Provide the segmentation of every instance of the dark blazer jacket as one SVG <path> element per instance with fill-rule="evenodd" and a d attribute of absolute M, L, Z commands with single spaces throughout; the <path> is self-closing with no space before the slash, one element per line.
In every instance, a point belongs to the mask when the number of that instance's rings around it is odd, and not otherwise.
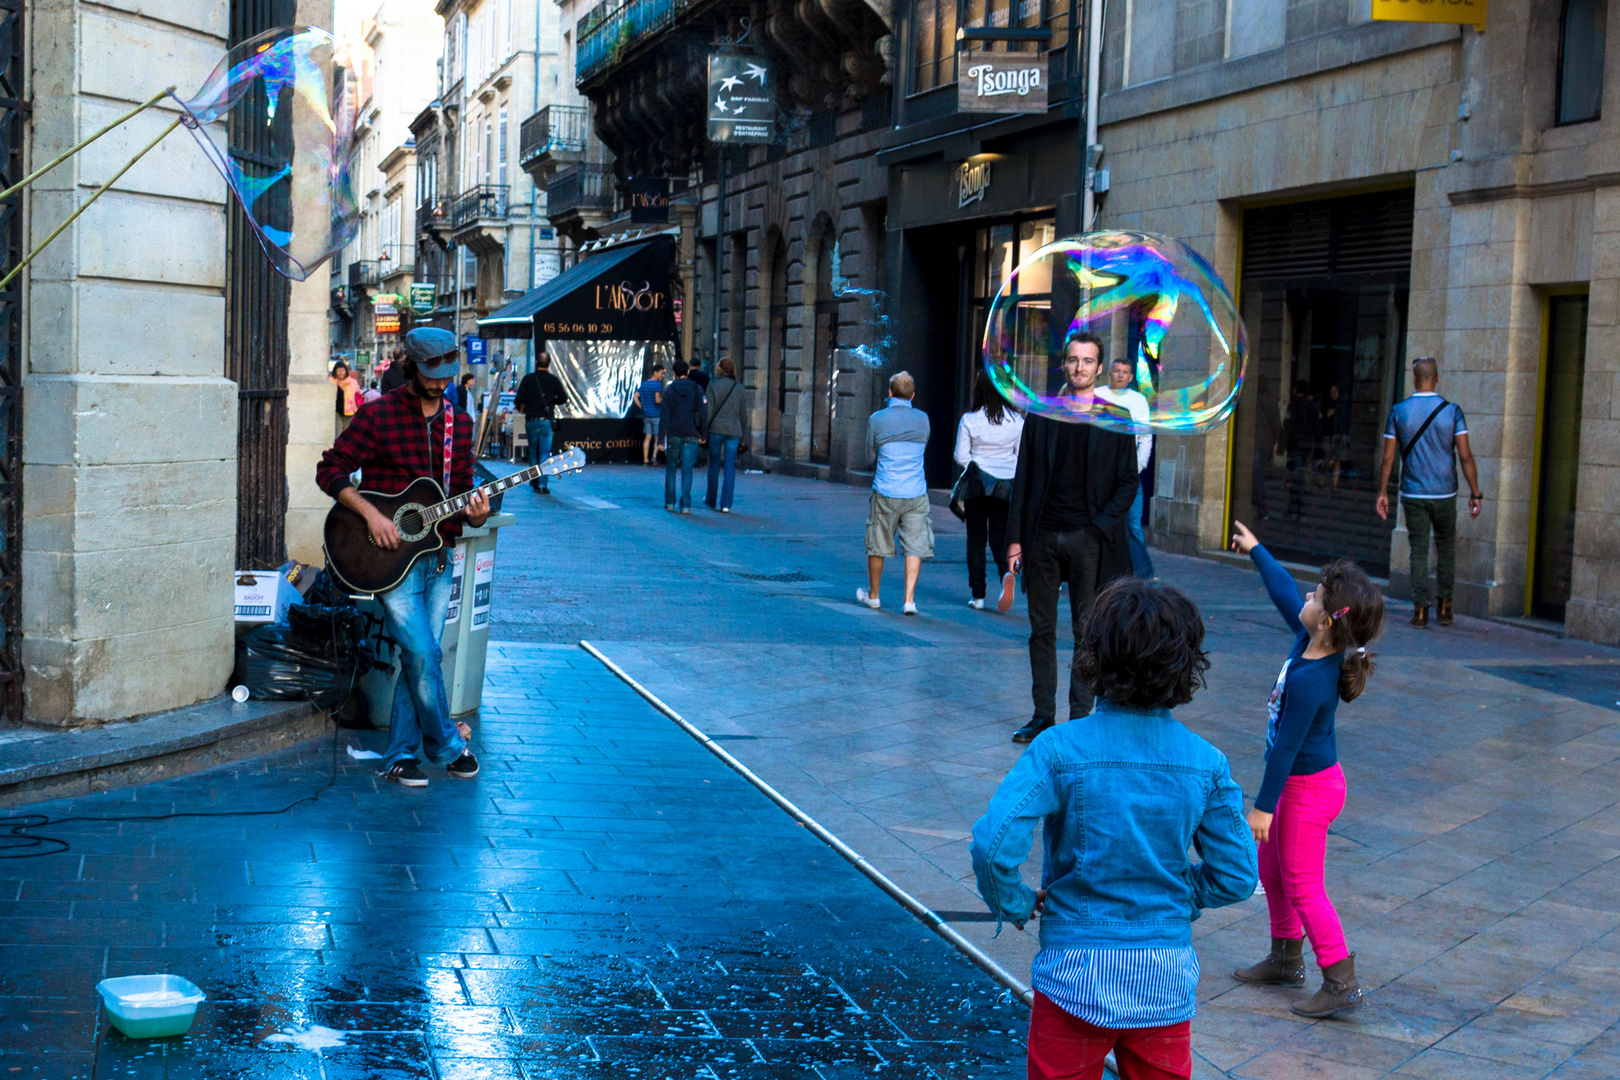
<path fill-rule="evenodd" d="M 1104 535 L 1100 581 L 1105 582 L 1129 573 L 1131 566 L 1126 531 L 1126 518 L 1134 501 L 1139 482 L 1134 436 L 1107 431 L 1094 425 L 1085 425 L 1088 441 L 1087 450 L 1086 505 L 1094 524 Z M 1022 434 L 1017 470 L 1013 481 L 1005 542 L 1029 546 L 1035 534 L 1055 460 L 1057 437 L 1062 422 L 1032 415 L 1027 418 Z"/>

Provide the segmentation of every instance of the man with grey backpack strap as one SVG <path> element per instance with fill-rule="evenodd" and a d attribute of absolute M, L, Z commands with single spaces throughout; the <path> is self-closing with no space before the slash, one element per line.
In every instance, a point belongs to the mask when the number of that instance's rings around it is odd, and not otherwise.
<path fill-rule="evenodd" d="M 1410 624 L 1418 629 L 1427 627 L 1429 596 L 1429 537 L 1433 533 L 1437 568 L 1438 625 L 1452 625 L 1455 567 L 1457 464 L 1469 484 L 1469 517 L 1478 518 L 1482 507 L 1482 497 L 1463 410 L 1438 395 L 1439 372 L 1435 359 L 1421 356 L 1412 363 L 1413 394 L 1392 408 L 1385 433 L 1376 508 L 1381 519 L 1387 519 L 1389 509 L 1388 484 L 1398 452 L 1401 460 L 1400 495 L 1409 535 L 1411 584 L 1414 611 Z"/>
<path fill-rule="evenodd" d="M 725 358 L 718 362 L 716 372 L 707 389 L 709 415 L 707 442 L 709 454 L 705 504 L 711 509 L 718 508 L 721 513 L 730 513 L 734 497 L 736 460 L 744 436 L 746 395 L 735 376 L 735 365 L 731 359 Z"/>

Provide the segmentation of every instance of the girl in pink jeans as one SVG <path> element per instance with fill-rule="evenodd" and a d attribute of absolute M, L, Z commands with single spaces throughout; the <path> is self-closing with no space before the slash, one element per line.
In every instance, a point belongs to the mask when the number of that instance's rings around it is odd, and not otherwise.
<path fill-rule="evenodd" d="M 1374 666 L 1366 647 L 1383 630 L 1384 600 L 1363 570 L 1345 559 L 1323 567 L 1320 584 L 1303 602 L 1293 578 L 1240 522 L 1234 522 L 1233 549 L 1252 556 L 1272 600 L 1297 637 L 1269 697 L 1265 775 L 1248 820 L 1258 846 L 1259 874 L 1265 888 L 1271 923 L 1271 951 L 1263 962 L 1233 973 L 1242 982 L 1264 985 L 1304 985 L 1303 937 L 1309 936 L 1324 977 L 1322 989 L 1291 1007 L 1296 1014 L 1319 1019 L 1359 1006 L 1363 995 L 1339 919 L 1324 884 L 1326 837 L 1346 801 L 1346 781 L 1336 753 L 1335 716 L 1338 700 L 1351 701 L 1362 692 Z"/>

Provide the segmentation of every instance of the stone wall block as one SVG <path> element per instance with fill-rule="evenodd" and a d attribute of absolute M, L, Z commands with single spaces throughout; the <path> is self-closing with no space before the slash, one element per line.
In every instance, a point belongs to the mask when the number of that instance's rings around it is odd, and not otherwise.
<path fill-rule="evenodd" d="M 188 96 L 203 84 L 225 53 L 223 38 L 210 39 L 195 33 L 176 33 L 173 27 L 129 16 L 106 8 L 83 6 L 79 15 L 80 91 L 90 96 L 138 102 L 173 83 L 182 96 Z M 203 6 L 208 0 L 190 0 L 193 5 Z M 174 6 L 164 0 L 165 8 L 174 13 Z"/>
<path fill-rule="evenodd" d="M 23 523 L 23 547 L 25 551 L 60 553 L 74 550 L 74 517 L 77 494 L 77 473 L 70 466 L 24 465 L 24 489 L 27 493 L 27 511 Z"/>
<path fill-rule="evenodd" d="M 153 543 L 166 545 L 224 539 L 234 543 L 236 528 L 236 462 L 232 459 L 93 467 L 77 470 L 73 550 L 82 553 L 139 551 L 129 546 Z M 149 564 L 141 560 L 143 581 Z"/>
<path fill-rule="evenodd" d="M 102 6 L 115 9 L 155 21 L 165 21 L 174 27 L 224 40 L 228 33 L 228 11 L 215 0 L 103 0 Z M 182 94 L 196 88 L 181 86 Z"/>
<path fill-rule="evenodd" d="M 60 417 L 65 419 L 25 423 L 25 459 L 31 464 L 69 464 L 80 466 L 171 461 L 178 462 L 236 459 L 236 385 L 222 378 L 118 378 L 99 376 L 35 376 L 26 381 L 29 418 Z"/>
<path fill-rule="evenodd" d="M 224 347 L 225 297 L 202 291 L 166 291 L 162 293 L 100 281 L 85 281 L 76 286 L 81 351 L 75 367 L 79 373 L 119 376 L 166 375 L 209 377 L 220 373 Z M 108 348 L 108 342 L 118 342 L 117 348 Z"/>
<path fill-rule="evenodd" d="M 234 622 L 233 591 L 233 565 L 235 549 L 234 505 L 230 509 L 232 526 L 225 536 L 186 542 L 78 553 L 73 557 L 76 587 L 73 637 L 78 640 L 103 638 L 218 621 Z"/>
<path fill-rule="evenodd" d="M 113 190 L 223 204 L 227 192 L 225 182 L 186 127 L 173 130 L 119 179 Z M 179 109 L 169 102 L 128 120 L 85 149 L 78 157 L 79 183 L 83 189 L 99 188 L 179 116 Z M 86 98 L 82 100 L 79 128 L 83 139 L 128 110 L 128 102 Z M 222 125 L 215 124 L 209 134 L 221 146 L 226 136 Z M 198 87 L 180 87 L 183 97 Z"/>
<path fill-rule="evenodd" d="M 80 274 L 86 276 L 224 289 L 225 218 L 222 206 L 160 200 L 113 191 L 102 197 L 77 223 Z"/>
<path fill-rule="evenodd" d="M 25 547 L 22 554 L 23 619 L 24 647 L 34 636 L 59 634 L 72 625 L 74 592 L 76 585 L 74 575 L 75 563 L 71 553 Z"/>
<path fill-rule="evenodd" d="M 41 637 L 24 638 L 22 652 L 27 675 L 28 712 L 31 722 L 64 725 L 129 718 L 131 703 L 138 703 L 142 714 L 182 707 L 222 693 L 228 679 L 234 632 L 232 619 L 228 617 L 190 625 L 89 640 L 64 640 Z"/>

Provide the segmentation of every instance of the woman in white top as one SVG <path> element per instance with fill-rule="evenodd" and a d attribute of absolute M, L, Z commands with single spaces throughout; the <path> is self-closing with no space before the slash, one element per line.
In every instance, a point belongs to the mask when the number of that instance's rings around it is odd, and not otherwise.
<path fill-rule="evenodd" d="M 961 417 L 953 457 L 962 469 L 976 464 L 978 477 L 968 483 L 964 505 L 967 530 L 967 559 L 971 597 L 969 607 L 984 609 L 986 585 L 985 549 L 987 542 L 1001 577 L 1002 593 L 997 609 L 1005 613 L 1012 605 L 1015 577 L 1008 572 L 1005 537 L 1011 482 L 1015 476 L 1024 417 L 1005 401 L 982 368 L 977 374 L 972 395 L 972 410 Z"/>

